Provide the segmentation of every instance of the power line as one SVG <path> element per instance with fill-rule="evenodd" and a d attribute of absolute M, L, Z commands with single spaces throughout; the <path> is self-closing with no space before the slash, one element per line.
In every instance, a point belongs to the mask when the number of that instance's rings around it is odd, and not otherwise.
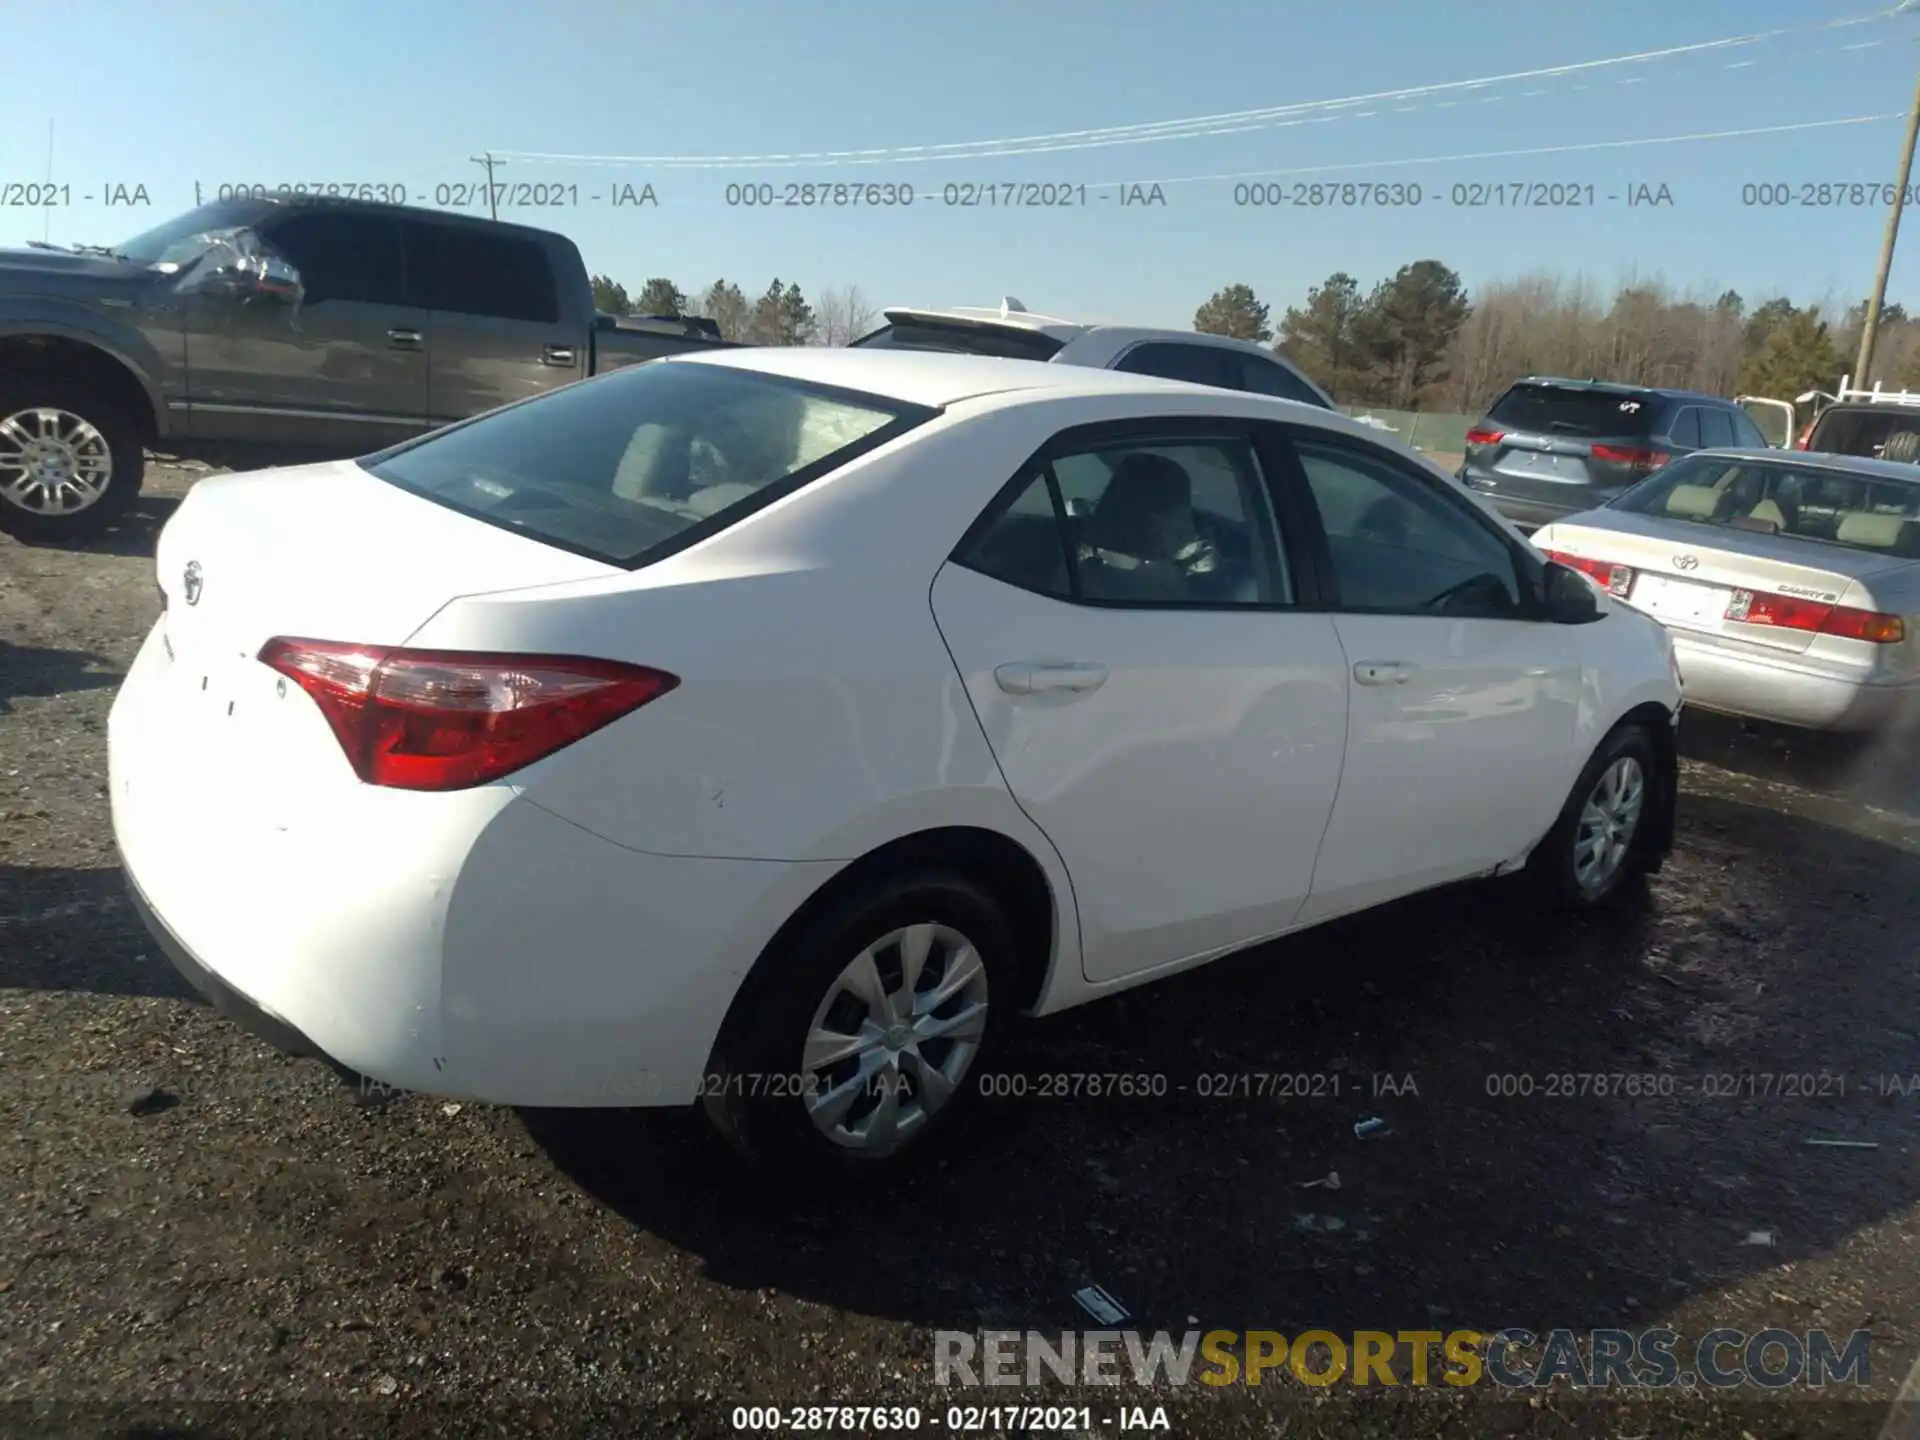
<path fill-rule="evenodd" d="M 1611 67 L 1646 64 L 1681 56 L 1747 47 L 1790 36 L 1812 34 L 1885 21 L 1904 12 L 1916 0 L 1904 0 L 1897 6 L 1840 19 L 1483 77 L 1166 121 L 1138 123 L 989 140 L 851 150 L 735 155 L 623 155 L 493 151 L 503 157 L 552 165 L 641 166 L 668 169 L 793 168 L 1000 158 L 1211 136 L 1344 118 L 1340 113 L 1361 106 L 1480 90 L 1520 81 L 1567 77 Z"/>
<path fill-rule="evenodd" d="M 1166 185 L 1277 178 L 1310 174 L 1512 158 L 1521 158 L 1772 135 L 1907 119 L 1906 111 L 1741 129 L 1471 153 L 1345 162 L 1310 166 L 1099 183 L 1103 185 Z"/>

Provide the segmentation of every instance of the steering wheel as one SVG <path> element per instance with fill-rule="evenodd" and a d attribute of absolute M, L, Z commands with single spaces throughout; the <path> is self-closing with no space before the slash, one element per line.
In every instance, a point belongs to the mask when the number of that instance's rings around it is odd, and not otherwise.
<path fill-rule="evenodd" d="M 1422 608 L 1452 613 L 1456 602 L 1472 598 L 1480 600 L 1471 610 L 1475 614 L 1510 612 L 1513 607 L 1509 593 L 1499 576 L 1491 572 L 1480 572 L 1441 591 L 1424 602 Z"/>

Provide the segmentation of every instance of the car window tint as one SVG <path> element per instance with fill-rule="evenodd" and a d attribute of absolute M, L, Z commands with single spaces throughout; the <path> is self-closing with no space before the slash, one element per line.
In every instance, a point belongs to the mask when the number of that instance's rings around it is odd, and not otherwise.
<path fill-rule="evenodd" d="M 1341 609 L 1518 619 L 1524 607 L 1514 554 L 1495 534 L 1422 479 L 1361 446 L 1329 439 L 1300 437 L 1294 446 L 1327 536 Z"/>
<path fill-rule="evenodd" d="M 1734 430 L 1735 438 L 1731 443 L 1743 448 L 1766 448 L 1770 445 L 1768 439 L 1755 420 L 1743 411 L 1728 412 L 1730 422 Z"/>
<path fill-rule="evenodd" d="M 1703 446 L 1699 407 L 1683 406 L 1677 412 L 1670 430 L 1670 438 L 1673 444 L 1690 449 L 1697 449 Z"/>
<path fill-rule="evenodd" d="M 1322 399 L 1297 375 L 1285 366 L 1250 355 L 1239 356 L 1244 380 L 1244 388 L 1254 393 L 1279 397 L 1325 408 Z"/>
<path fill-rule="evenodd" d="M 416 304 L 424 308 L 501 319 L 548 324 L 556 323 L 560 316 L 557 283 L 545 248 L 532 239 L 468 226 L 407 222 L 405 231 L 409 288 Z"/>
<path fill-rule="evenodd" d="M 970 567 L 1042 594 L 1067 594 L 1055 558 L 1067 561 L 1071 595 L 1086 601 L 1209 607 L 1290 603 L 1292 594 L 1255 456 L 1244 441 L 1193 441 L 1167 444 L 1120 444 L 1058 455 L 956 559 Z M 1056 512 L 1052 497 L 1057 491 L 1063 510 Z"/>
<path fill-rule="evenodd" d="M 783 378 L 725 365 L 636 365 L 505 408 L 358 462 L 382 479 L 519 532 L 622 565 L 640 564 L 687 532 L 715 533 L 790 487 L 816 477 L 931 413 L 878 397 L 825 391 Z"/>
<path fill-rule="evenodd" d="M 1064 531 L 1045 472 L 1036 475 L 991 523 L 955 556 L 957 562 L 1006 583 L 1027 590 L 1064 599 L 1072 595 Z"/>
<path fill-rule="evenodd" d="M 1166 342 L 1143 344 L 1128 352 L 1114 368 L 1119 371 L 1237 390 L 1244 388 L 1238 353 L 1224 347 Z"/>
<path fill-rule="evenodd" d="M 1703 444 L 1706 448 L 1729 447 L 1742 443 L 1736 433 L 1734 413 L 1716 408 L 1699 410 L 1700 426 Z"/>
<path fill-rule="evenodd" d="M 280 218 L 262 227 L 261 236 L 268 247 L 292 264 L 299 273 L 304 289 L 303 304 L 309 306 L 335 301 L 404 305 L 404 270 L 399 226 L 396 222 L 377 216 L 319 210 Z"/>
<path fill-rule="evenodd" d="M 1513 385 L 1490 409 L 1486 418 L 1500 428 L 1548 434 L 1562 434 L 1601 438 L 1622 437 L 1642 438 L 1651 434 L 1654 409 L 1649 396 L 1546 383 L 1524 382 Z"/>

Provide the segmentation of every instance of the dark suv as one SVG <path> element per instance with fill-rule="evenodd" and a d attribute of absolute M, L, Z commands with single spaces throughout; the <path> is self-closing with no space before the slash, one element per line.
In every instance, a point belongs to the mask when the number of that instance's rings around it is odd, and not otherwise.
<path fill-rule="evenodd" d="M 1704 448 L 1768 448 L 1766 440 L 1745 410 L 1732 401 L 1710 395 L 1592 380 L 1530 377 L 1514 382 L 1468 433 L 1459 479 L 1519 525 L 1536 526 L 1604 504 L 1679 456 Z"/>

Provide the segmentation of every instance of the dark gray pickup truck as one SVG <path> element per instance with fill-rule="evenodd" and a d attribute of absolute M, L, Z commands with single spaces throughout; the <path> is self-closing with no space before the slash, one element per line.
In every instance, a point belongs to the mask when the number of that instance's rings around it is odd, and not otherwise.
<path fill-rule="evenodd" d="M 135 498 L 148 446 L 188 455 L 263 445 L 369 453 L 424 431 L 602 372 L 666 354 L 727 344 L 697 321 L 619 318 L 596 311 L 587 270 L 574 243 L 551 232 L 435 211 L 333 199 L 282 197 L 210 203 L 116 246 L 0 250 L 0 529 L 38 541 L 79 538 L 103 529 Z"/>

